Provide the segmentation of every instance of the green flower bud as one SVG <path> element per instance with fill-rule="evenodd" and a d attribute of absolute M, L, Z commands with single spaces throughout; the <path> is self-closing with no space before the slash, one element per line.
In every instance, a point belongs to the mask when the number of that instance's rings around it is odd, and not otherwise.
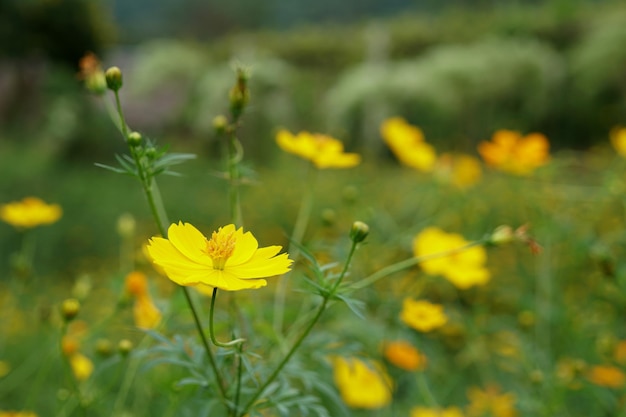
<path fill-rule="evenodd" d="M 105 93 L 107 88 L 107 82 L 104 74 L 101 70 L 89 75 L 85 79 L 85 85 L 87 90 L 97 95 L 101 95 Z"/>
<path fill-rule="evenodd" d="M 111 90 L 116 92 L 121 88 L 123 84 L 122 77 L 122 73 L 119 67 L 114 66 L 106 70 L 105 75 L 107 87 Z"/>
<path fill-rule="evenodd" d="M 118 350 L 122 356 L 127 356 L 131 352 L 133 348 L 133 344 L 130 340 L 126 339 L 123 339 L 119 341 L 118 346 Z"/>
<path fill-rule="evenodd" d="M 213 127 L 216 133 L 221 135 L 225 133 L 228 127 L 228 119 L 223 115 L 217 115 L 213 120 Z"/>
<path fill-rule="evenodd" d="M 351 240 L 355 243 L 359 243 L 365 240 L 369 233 L 369 226 L 363 222 L 359 221 L 355 221 L 352 226 L 350 233 Z"/>
<path fill-rule="evenodd" d="M 97 354 L 103 357 L 108 357 L 112 355 L 113 353 L 113 346 L 110 340 L 102 338 L 96 341 L 95 350 Z"/>
<path fill-rule="evenodd" d="M 129 133 L 127 138 L 127 142 L 129 146 L 134 147 L 140 146 L 142 142 L 143 138 L 141 134 L 138 132 L 134 132 Z"/>
<path fill-rule="evenodd" d="M 61 307 L 61 313 L 64 320 L 68 322 L 74 319 L 78 314 L 80 310 L 80 303 L 77 299 L 73 298 L 68 298 L 62 302 Z"/>

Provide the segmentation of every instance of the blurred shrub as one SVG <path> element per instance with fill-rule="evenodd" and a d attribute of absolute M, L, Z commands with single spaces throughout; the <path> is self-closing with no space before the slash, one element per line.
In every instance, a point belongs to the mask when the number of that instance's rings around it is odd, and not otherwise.
<path fill-rule="evenodd" d="M 535 41 L 523 40 L 490 39 L 465 46 L 455 45 L 438 46 L 416 59 L 387 63 L 367 63 L 347 71 L 328 93 L 325 108 L 332 125 L 352 127 L 352 137 L 378 136 L 378 132 L 371 129 L 382 121 L 370 119 L 400 114 L 422 126 L 431 138 L 486 138 L 497 127 L 506 127 L 529 131 L 550 112 L 550 98 L 560 87 L 564 79 L 564 63 L 558 54 L 547 45 Z"/>
<path fill-rule="evenodd" d="M 577 116 L 573 119 L 580 123 L 578 129 L 586 129 L 591 133 L 606 132 L 614 125 L 620 123 L 626 123 L 626 47 L 626 9 L 620 12 L 604 15 L 591 21 L 589 25 L 589 29 L 579 44 L 571 51 L 570 58 L 572 94 L 576 96 L 576 100 L 571 100 L 572 112 Z"/>

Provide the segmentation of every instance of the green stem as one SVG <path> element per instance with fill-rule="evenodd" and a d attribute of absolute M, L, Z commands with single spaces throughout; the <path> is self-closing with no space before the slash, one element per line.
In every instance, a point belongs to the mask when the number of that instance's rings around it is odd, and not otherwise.
<path fill-rule="evenodd" d="M 341 274 L 329 292 L 325 294 L 322 302 L 313 318 L 285 356 L 265 382 L 255 393 L 244 407 L 242 412 L 238 416 L 243 417 L 263 393 L 268 386 L 273 382 L 304 341 L 320 318 L 327 307 L 329 302 L 334 296 L 336 290 L 341 283 L 347 271 L 350 264 L 357 245 L 358 244 L 352 241 L 352 246 Z"/>
<path fill-rule="evenodd" d="M 214 329 L 214 312 L 215 302 L 218 288 L 214 287 L 213 289 L 210 307 L 209 332 L 210 337 L 213 344 L 219 347 L 228 348 L 237 345 L 242 344 L 246 340 L 242 338 L 236 339 L 226 343 L 223 343 L 216 340 Z"/>
<path fill-rule="evenodd" d="M 243 222 L 240 197 L 240 177 L 239 164 L 243 157 L 243 149 L 236 135 L 235 126 L 232 127 L 232 132 L 229 136 L 228 143 L 228 161 L 229 183 L 229 196 L 231 220 L 236 227 L 240 227 L 243 226 Z"/>
<path fill-rule="evenodd" d="M 305 189 L 305 193 L 302 199 L 295 223 L 287 253 L 289 253 L 291 258 L 295 262 L 300 254 L 297 245 L 301 244 L 311 215 L 314 199 L 314 191 L 315 187 L 317 170 L 313 168 L 311 164 L 308 164 L 307 180 L 304 182 L 308 185 Z M 287 278 L 288 274 L 284 274 L 279 279 L 277 283 L 274 304 L 274 314 L 273 327 L 276 334 L 278 335 L 282 334 L 285 304 L 288 280 Z"/>
<path fill-rule="evenodd" d="M 157 183 L 152 174 L 147 171 L 138 154 L 133 147 L 129 147 L 132 156 L 135 161 L 139 178 L 158 229 L 163 237 L 167 238 L 167 226 L 169 223 Z M 227 398 L 224 382 L 212 352 L 205 335 L 198 315 L 188 290 L 185 286 L 181 286 L 188 305 L 192 313 L 198 334 L 199 334 L 211 366 L 215 375 L 220 393 L 223 399 Z M 115 95 L 116 108 L 120 119 L 121 130 L 126 142 L 128 135 L 128 128 L 125 121 L 118 92 L 116 90 Z"/>
<path fill-rule="evenodd" d="M 207 340 L 204 332 L 198 315 L 188 290 L 187 287 L 181 286 L 193 316 L 196 328 L 201 338 L 204 348 L 207 353 L 211 367 L 213 370 L 216 377 L 218 383 L 218 387 L 223 398 L 225 399 L 227 398 L 226 389 L 220 372 L 211 349 Z"/>
<path fill-rule="evenodd" d="M 387 276 L 418 264 L 425 261 L 442 257 L 450 256 L 476 246 L 486 243 L 486 239 L 482 239 L 480 240 L 474 241 L 458 248 L 440 252 L 407 259 L 385 267 L 379 270 L 366 278 L 351 285 L 352 289 L 361 289 L 372 284 L 381 279 Z"/>

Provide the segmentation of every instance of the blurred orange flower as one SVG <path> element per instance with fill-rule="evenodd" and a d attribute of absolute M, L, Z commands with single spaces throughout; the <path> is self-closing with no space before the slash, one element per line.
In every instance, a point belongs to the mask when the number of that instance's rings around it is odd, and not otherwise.
<path fill-rule="evenodd" d="M 443 309 L 443 306 L 439 304 L 435 304 L 425 300 L 416 300 L 406 297 L 403 302 L 403 308 L 400 314 L 400 319 L 407 325 L 420 332 L 429 332 L 445 325 L 448 319 Z"/>
<path fill-rule="evenodd" d="M 415 407 L 410 411 L 410 417 L 463 417 L 462 411 L 457 407 L 450 407 L 443 409 L 437 408 Z"/>
<path fill-rule="evenodd" d="M 493 136 L 491 142 L 483 141 L 478 146 L 478 152 L 486 163 L 491 166 L 503 171 L 518 175 L 529 175 L 537 168 L 546 164 L 549 159 L 549 143 L 547 138 L 541 133 L 533 133 L 523 136 L 519 132 L 508 130 L 497 130 Z"/>
<path fill-rule="evenodd" d="M 467 414 L 471 417 L 481 417 L 485 416 L 500 417 L 516 417 L 518 414 L 514 406 L 516 399 L 514 394 L 510 393 L 504 393 L 500 394 L 499 388 L 494 386 L 489 386 L 484 390 L 474 387 L 469 388 L 467 395 L 470 402 L 467 408 Z"/>
<path fill-rule="evenodd" d="M 243 232 L 243 228 L 236 229 L 232 223 L 213 232 L 211 239 L 207 238 L 191 224 L 179 222 L 170 226 L 168 230 L 168 238 L 154 237 L 149 241 L 148 252 L 153 262 L 164 270 L 169 279 L 182 286 L 208 286 L 230 291 L 259 288 L 268 285 L 264 278 L 283 274 L 290 270 L 292 261 L 287 253 L 279 254 L 282 246 L 271 246 L 259 248 L 256 238 L 249 232 Z"/>
<path fill-rule="evenodd" d="M 0 417 L 38 417 L 36 416 L 38 415 L 33 412 L 25 411 L 1 411 L 0 409 Z"/>
<path fill-rule="evenodd" d="M 611 388 L 618 388 L 623 387 L 626 382 L 626 376 L 622 370 L 614 366 L 606 365 L 597 365 L 590 368 L 587 376 L 590 382 L 599 386 Z"/>
<path fill-rule="evenodd" d="M 610 139 L 613 146 L 620 156 L 626 157 L 626 127 L 621 126 L 617 126 L 610 131 Z"/>
<path fill-rule="evenodd" d="M 360 155 L 355 153 L 345 153 L 342 142 L 327 135 L 307 132 L 301 132 L 295 135 L 286 130 L 282 129 L 277 134 L 276 139 L 277 145 L 284 151 L 293 154 L 310 161 L 319 169 L 338 168 L 348 168 L 353 167 L 359 164 L 361 160 Z"/>
<path fill-rule="evenodd" d="M 48 204 L 36 197 L 27 197 L 20 201 L 12 202 L 0 206 L 0 219 L 13 226 L 19 228 L 32 228 L 37 226 L 55 223 L 62 216 L 62 210 L 60 206 L 56 204 Z"/>
<path fill-rule="evenodd" d="M 383 122 L 380 128 L 380 132 L 383 139 L 397 159 L 403 164 L 423 172 L 431 172 L 435 167 L 437 160 L 436 150 L 429 144 L 424 141 L 424 135 L 420 128 L 409 124 L 403 118 L 397 117 L 387 119 Z"/>
<path fill-rule="evenodd" d="M 421 353 L 421 352 L 408 342 L 400 340 L 398 341 L 391 341 L 384 344 L 383 352 L 385 357 L 390 363 L 399 368 L 409 371 L 421 370 L 425 369 L 427 362 L 426 356 Z"/>
<path fill-rule="evenodd" d="M 414 256 L 419 257 L 452 251 L 452 254 L 421 262 L 420 266 L 427 274 L 443 276 L 459 289 L 466 289 L 475 285 L 483 285 L 490 281 L 490 272 L 484 267 L 487 257 L 484 247 L 480 246 L 474 246 L 454 252 L 454 251 L 469 244 L 460 234 L 447 233 L 437 227 L 428 227 L 422 231 L 414 238 L 413 245 Z"/>
<path fill-rule="evenodd" d="M 334 357 L 332 360 L 334 371 L 334 380 L 337 387 L 344 402 L 349 406 L 354 408 L 375 409 L 380 408 L 390 403 L 392 398 L 392 388 L 393 384 L 391 379 L 385 371 L 380 363 L 373 361 L 366 362 L 357 358 L 352 358 Z"/>
<path fill-rule="evenodd" d="M 126 291 L 134 297 L 134 301 L 133 312 L 135 324 L 138 328 L 145 329 L 151 329 L 156 328 L 161 321 L 162 317 L 161 313 L 154 303 L 149 293 L 147 279 L 146 275 L 137 271 L 135 271 L 128 274 L 126 278 L 125 285 Z"/>

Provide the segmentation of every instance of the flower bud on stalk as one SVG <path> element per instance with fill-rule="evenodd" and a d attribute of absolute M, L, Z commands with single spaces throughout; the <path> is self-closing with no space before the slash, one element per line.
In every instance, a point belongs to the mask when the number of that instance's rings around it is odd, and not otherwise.
<path fill-rule="evenodd" d="M 74 319 L 78 314 L 80 310 L 80 304 L 78 300 L 73 298 L 70 298 L 63 301 L 61 307 L 61 313 L 64 320 L 68 322 Z"/>
<path fill-rule="evenodd" d="M 248 86 L 248 79 L 249 77 L 245 70 L 239 68 L 237 71 L 237 81 L 234 87 L 230 91 L 229 95 L 230 105 L 230 109 L 234 119 L 236 120 L 240 117 L 250 98 Z"/>
<path fill-rule="evenodd" d="M 142 141 L 142 135 L 138 132 L 132 132 L 128 134 L 127 141 L 128 145 L 133 148 L 141 145 Z"/>
<path fill-rule="evenodd" d="M 113 66 L 106 70 L 105 75 L 107 86 L 109 89 L 116 92 L 120 90 L 123 84 L 122 73 L 119 67 Z"/>
<path fill-rule="evenodd" d="M 355 221 L 352 226 L 350 233 L 351 240 L 355 243 L 359 243 L 365 240 L 369 233 L 369 226 L 363 222 L 359 221 Z"/>

